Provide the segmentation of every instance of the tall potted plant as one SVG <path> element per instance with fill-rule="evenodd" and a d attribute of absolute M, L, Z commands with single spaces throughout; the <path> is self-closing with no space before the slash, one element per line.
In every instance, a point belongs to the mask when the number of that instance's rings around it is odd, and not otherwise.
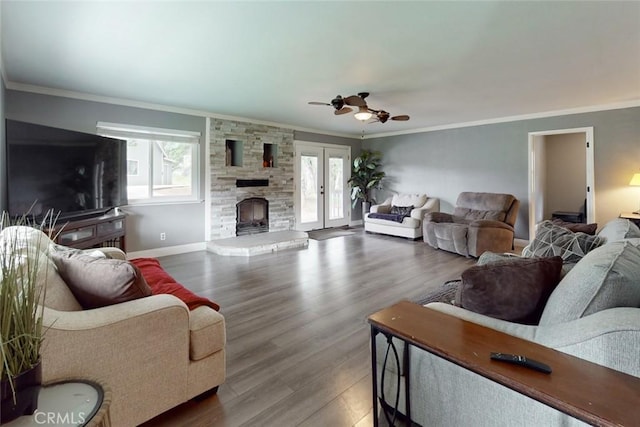
<path fill-rule="evenodd" d="M 31 414 L 35 411 L 41 382 L 40 347 L 42 342 L 43 332 L 41 296 L 44 297 L 45 287 L 43 280 L 39 280 L 40 267 L 47 264 L 42 262 L 38 239 L 44 236 L 39 231 L 20 228 L 6 229 L 11 225 L 7 213 L 0 215 L 0 375 L 0 424 L 22 415 Z M 17 222 L 21 225 L 26 223 L 24 218 Z"/>
<path fill-rule="evenodd" d="M 382 163 L 382 155 L 379 151 L 363 150 L 358 157 L 354 158 L 351 177 L 348 181 L 352 187 L 351 196 L 354 208 L 359 200 L 362 202 L 363 214 L 368 212 L 372 202 L 375 203 L 375 201 L 372 197 L 372 190 L 379 187 L 382 179 L 386 176 L 385 172 L 378 170 Z"/>

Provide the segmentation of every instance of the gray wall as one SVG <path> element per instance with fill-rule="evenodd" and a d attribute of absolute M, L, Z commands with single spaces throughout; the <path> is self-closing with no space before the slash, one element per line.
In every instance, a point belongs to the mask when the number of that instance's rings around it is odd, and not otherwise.
<path fill-rule="evenodd" d="M 3 91 L 3 101 L 6 96 L 6 118 L 95 134 L 98 121 L 193 131 L 201 132 L 200 169 L 200 181 L 203 186 L 206 168 L 205 149 L 205 131 L 206 121 L 204 117 L 185 115 L 54 96 L 44 95 L 12 90 Z M 127 252 L 205 242 L 205 212 L 204 201 L 206 188 L 200 188 L 200 202 L 128 206 L 123 209 L 128 215 L 127 222 Z M 294 139 L 351 146 L 354 157 L 360 152 L 360 139 L 346 138 L 297 131 Z M 0 155 L 0 171 L 4 179 L 4 146 Z M 352 219 L 362 219 L 359 211 L 352 213 Z M 166 233 L 166 240 L 160 241 L 160 233 Z M 2 204 L 5 200 L 4 184 L 2 190 Z M 1 137 L 4 144 L 4 129 Z"/>
<path fill-rule="evenodd" d="M 463 191 L 503 192 L 515 195 L 522 202 L 516 225 L 516 238 L 528 239 L 528 132 L 588 127 L 594 126 L 596 221 L 601 225 L 625 211 L 629 212 L 637 208 L 637 195 L 627 183 L 640 166 L 640 107 L 527 120 L 422 133 L 367 140 L 363 142 L 363 148 L 383 151 L 384 169 L 388 177 L 384 183 L 386 191 L 426 192 L 428 196 L 441 198 L 441 211 L 451 212 L 459 193 Z"/>
<path fill-rule="evenodd" d="M 5 114 L 6 118 L 95 134 L 98 121 L 201 132 L 201 146 L 205 147 L 205 118 L 109 104 L 9 90 L 6 93 Z M 205 240 L 205 229 L 204 188 L 200 188 L 200 202 L 153 205 L 128 206 L 123 210 L 129 214 L 127 220 L 127 251 L 136 251 L 201 242 Z M 201 149 L 200 164 L 201 183 L 204 183 L 205 162 L 204 149 Z M 159 235 L 166 232 L 166 240 L 161 241 Z"/>

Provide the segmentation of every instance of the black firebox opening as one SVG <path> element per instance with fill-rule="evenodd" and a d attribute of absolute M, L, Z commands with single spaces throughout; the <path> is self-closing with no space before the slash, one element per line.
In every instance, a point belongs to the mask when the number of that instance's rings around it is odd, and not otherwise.
<path fill-rule="evenodd" d="M 268 201 L 263 198 L 254 197 L 252 198 L 247 198 L 236 204 L 237 215 L 236 220 L 236 236 L 260 233 L 269 231 Z"/>

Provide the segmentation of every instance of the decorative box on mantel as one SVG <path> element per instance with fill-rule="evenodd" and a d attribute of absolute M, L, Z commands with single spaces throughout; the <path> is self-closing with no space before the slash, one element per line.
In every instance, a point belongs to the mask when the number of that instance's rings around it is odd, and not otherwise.
<path fill-rule="evenodd" d="M 211 124 L 210 156 L 211 176 L 211 229 L 210 236 L 212 240 L 236 236 L 236 204 L 247 198 L 260 197 L 267 199 L 269 203 L 269 232 L 290 230 L 294 228 L 294 169 L 293 130 L 257 124 L 218 119 L 212 119 Z"/>

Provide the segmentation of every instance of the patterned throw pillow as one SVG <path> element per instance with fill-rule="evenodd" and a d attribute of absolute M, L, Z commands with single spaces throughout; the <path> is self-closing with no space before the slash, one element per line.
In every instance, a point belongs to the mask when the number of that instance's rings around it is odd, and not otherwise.
<path fill-rule="evenodd" d="M 560 256 L 565 263 L 576 263 L 590 251 L 602 245 L 606 241 L 603 238 L 580 232 L 575 233 L 563 227 L 555 225 L 550 221 L 543 221 L 538 226 L 535 239 L 527 246 L 522 250 L 522 257 L 543 257 Z"/>
<path fill-rule="evenodd" d="M 411 212 L 412 211 L 414 207 L 412 206 L 392 206 L 390 213 L 393 214 L 406 216 L 410 216 Z"/>

